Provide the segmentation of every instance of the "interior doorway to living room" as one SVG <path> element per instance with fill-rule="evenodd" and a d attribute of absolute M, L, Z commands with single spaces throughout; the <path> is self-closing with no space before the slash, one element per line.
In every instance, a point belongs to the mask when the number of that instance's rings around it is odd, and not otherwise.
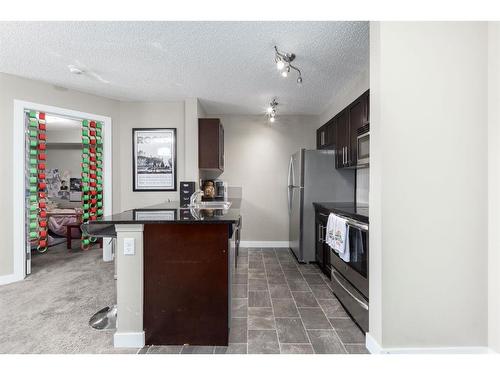
<path fill-rule="evenodd" d="M 69 261 L 75 255 L 96 249 L 102 252 L 102 258 L 106 261 L 112 260 L 111 240 L 88 237 L 81 229 L 81 225 L 91 220 L 100 220 L 103 216 L 111 214 L 111 138 L 111 119 L 106 117 L 41 105 L 16 101 L 15 110 L 15 122 L 19 127 L 13 142 L 19 147 L 15 159 L 16 163 L 14 171 L 14 203 L 19 209 L 14 211 L 14 221 L 15 227 L 14 242 L 15 273 L 18 279 L 22 279 L 31 273 L 52 264 Z"/>

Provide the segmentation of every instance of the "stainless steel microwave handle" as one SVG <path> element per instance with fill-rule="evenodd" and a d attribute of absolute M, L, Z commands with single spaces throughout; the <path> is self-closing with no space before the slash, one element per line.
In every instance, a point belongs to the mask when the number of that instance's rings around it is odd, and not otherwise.
<path fill-rule="evenodd" d="M 370 133 L 369 131 L 367 132 L 357 136 L 358 141 L 360 138 L 369 137 Z"/>
<path fill-rule="evenodd" d="M 347 289 L 337 277 L 335 273 L 337 272 L 332 268 L 332 276 L 335 280 L 345 291 L 346 292 L 364 309 L 367 310 L 369 309 L 368 305 L 363 301 L 355 296 L 352 292 Z"/>

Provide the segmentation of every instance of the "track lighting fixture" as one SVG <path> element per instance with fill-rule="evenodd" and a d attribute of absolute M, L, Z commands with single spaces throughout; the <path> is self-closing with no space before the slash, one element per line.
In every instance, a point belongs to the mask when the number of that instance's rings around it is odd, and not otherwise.
<path fill-rule="evenodd" d="M 281 73 L 282 77 L 286 78 L 291 69 L 295 70 L 298 73 L 297 84 L 301 85 L 303 82 L 300 69 L 292 65 L 291 62 L 296 58 L 295 54 L 291 53 L 283 53 L 279 52 L 277 46 L 274 46 L 275 52 L 275 56 L 274 60 L 276 64 L 277 68 Z"/>
<path fill-rule="evenodd" d="M 266 109 L 267 115 L 268 118 L 270 122 L 274 123 L 276 119 L 277 113 L 277 107 L 279 104 L 276 99 L 275 97 L 270 103 L 268 108 Z"/>

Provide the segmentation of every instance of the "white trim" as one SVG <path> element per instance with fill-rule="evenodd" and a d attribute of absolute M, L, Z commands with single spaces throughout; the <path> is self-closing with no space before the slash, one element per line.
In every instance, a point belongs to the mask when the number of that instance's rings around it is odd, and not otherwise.
<path fill-rule="evenodd" d="M 13 204 L 12 208 L 13 212 L 13 261 L 14 259 L 13 269 L 14 281 L 23 280 L 26 275 L 25 272 L 26 254 L 25 245 L 25 214 L 26 210 L 24 193 L 25 175 L 25 134 L 24 111 L 24 102 L 14 100 L 13 149 Z M 21 206 L 23 209 L 16 209 Z"/>
<path fill-rule="evenodd" d="M 373 337 L 370 333 L 366 333 L 366 347 L 371 354 L 481 354 L 496 353 L 487 347 L 481 346 L 445 347 L 401 347 L 383 348 Z"/>
<path fill-rule="evenodd" d="M 0 285 L 4 285 L 9 284 L 14 282 L 19 281 L 19 280 L 15 274 L 13 272 L 12 274 L 4 275 L 0 276 Z"/>
<path fill-rule="evenodd" d="M 382 354 L 382 348 L 369 332 L 367 332 L 365 338 L 365 345 L 368 351 L 372 354 Z"/>
<path fill-rule="evenodd" d="M 289 241 L 240 241 L 240 247 L 251 247 L 270 248 L 289 248 Z"/>
<path fill-rule="evenodd" d="M 144 331 L 140 332 L 116 332 L 114 335 L 114 348 L 141 348 L 145 346 L 145 335 Z"/>
<path fill-rule="evenodd" d="M 100 121 L 104 124 L 102 130 L 104 138 L 104 164 L 103 168 L 104 176 L 104 215 L 109 216 L 112 212 L 112 119 L 109 117 L 30 102 L 19 100 L 14 100 L 13 149 L 13 235 L 14 267 L 14 281 L 22 280 L 26 276 L 25 271 L 25 232 L 24 213 L 26 209 L 25 204 L 24 192 L 25 170 L 25 133 L 24 110 L 31 110 L 69 117 L 84 119 L 90 119 Z M 103 240 L 103 261 L 112 260 L 112 249 L 110 241 Z M 17 207 L 22 207 L 22 209 L 17 209 Z"/>

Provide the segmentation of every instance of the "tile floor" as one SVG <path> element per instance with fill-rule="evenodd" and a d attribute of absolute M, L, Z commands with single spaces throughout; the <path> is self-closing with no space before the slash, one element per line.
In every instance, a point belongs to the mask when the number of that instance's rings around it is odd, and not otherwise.
<path fill-rule="evenodd" d="M 237 269 L 233 279 L 232 292 L 232 313 L 229 346 L 225 347 L 201 346 L 152 346 L 143 348 L 139 353 L 148 354 L 306 354 L 312 353 L 325 354 L 359 354 L 368 353 L 364 345 L 365 337 L 359 328 L 353 323 L 329 288 L 327 280 L 316 265 L 299 265 L 288 249 L 251 249 L 240 249 Z"/>

